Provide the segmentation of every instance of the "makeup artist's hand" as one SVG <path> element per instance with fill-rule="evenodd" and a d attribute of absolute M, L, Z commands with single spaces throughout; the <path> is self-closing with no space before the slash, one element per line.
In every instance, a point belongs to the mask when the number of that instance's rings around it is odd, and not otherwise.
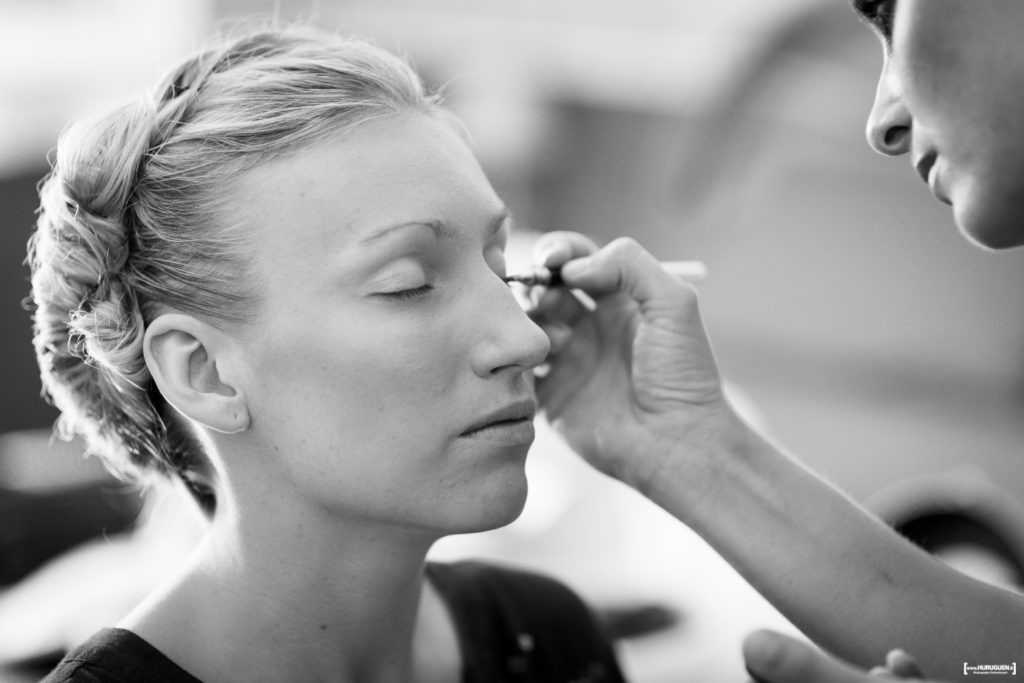
<path fill-rule="evenodd" d="M 870 672 L 863 671 L 829 656 L 807 643 L 772 631 L 758 631 L 747 637 L 743 645 L 743 654 L 747 668 L 754 680 L 760 683 L 877 683 L 879 678 L 886 679 L 912 680 L 924 683 L 924 675 L 914 659 L 901 650 L 892 650 L 887 656 L 885 665 L 873 668 Z"/>
<path fill-rule="evenodd" d="M 587 238 L 577 233 L 553 232 L 540 237 L 534 251 L 539 264 L 562 267 L 561 276 L 568 288 L 557 287 L 539 292 L 531 316 L 547 330 L 552 343 L 548 374 L 537 382 L 538 397 L 549 420 L 575 450 L 597 468 L 645 492 L 668 461 L 679 462 L 677 456 L 699 450 L 746 429 L 724 398 L 718 370 L 701 320 L 695 289 L 664 271 L 653 256 L 631 239 L 619 239 L 600 249 Z M 581 289 L 597 304 L 591 311 L 567 288 Z M 687 463 L 687 469 L 707 470 Z"/>

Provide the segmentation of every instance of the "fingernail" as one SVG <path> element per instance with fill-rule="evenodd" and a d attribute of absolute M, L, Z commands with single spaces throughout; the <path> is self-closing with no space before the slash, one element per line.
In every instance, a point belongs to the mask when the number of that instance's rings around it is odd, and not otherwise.
<path fill-rule="evenodd" d="M 548 265 L 550 259 L 560 251 L 561 245 L 556 242 L 548 242 L 540 245 L 535 252 L 535 260 L 542 265 Z"/>

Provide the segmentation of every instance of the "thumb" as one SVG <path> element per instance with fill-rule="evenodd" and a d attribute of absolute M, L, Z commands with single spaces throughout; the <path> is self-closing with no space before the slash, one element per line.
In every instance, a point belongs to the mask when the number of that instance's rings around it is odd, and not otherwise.
<path fill-rule="evenodd" d="M 760 630 L 748 635 L 743 644 L 743 654 L 747 669 L 755 681 L 766 683 L 868 683 L 873 680 L 868 674 L 827 655 L 808 643 L 772 631 Z"/>

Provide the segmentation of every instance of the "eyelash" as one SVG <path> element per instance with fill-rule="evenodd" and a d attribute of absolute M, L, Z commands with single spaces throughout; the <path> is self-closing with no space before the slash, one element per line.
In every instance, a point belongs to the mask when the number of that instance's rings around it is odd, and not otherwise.
<path fill-rule="evenodd" d="M 435 288 L 428 283 L 416 288 L 381 293 L 382 297 L 400 301 L 410 301 L 420 297 L 426 294 Z M 505 284 L 511 289 L 515 289 L 515 281 L 505 280 Z"/>
<path fill-rule="evenodd" d="M 391 292 L 382 293 L 382 296 L 388 298 L 403 301 L 413 300 L 422 296 L 433 289 L 432 285 L 426 284 L 416 288 Z"/>
<path fill-rule="evenodd" d="M 410 300 L 419 297 L 433 289 L 431 285 L 427 284 L 417 288 L 384 293 L 381 295 L 387 297 L 402 300 Z M 509 280 L 504 282 L 510 289 L 514 289 L 517 283 L 513 280 Z"/>

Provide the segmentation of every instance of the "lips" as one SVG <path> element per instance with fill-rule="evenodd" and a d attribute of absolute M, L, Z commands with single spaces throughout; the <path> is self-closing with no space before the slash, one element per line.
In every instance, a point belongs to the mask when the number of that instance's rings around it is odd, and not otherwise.
<path fill-rule="evenodd" d="M 942 203 L 948 205 L 953 205 L 940 184 L 936 163 L 938 158 L 936 152 L 929 152 L 917 160 L 914 164 L 915 169 L 924 181 L 930 188 L 934 196 Z"/>
<path fill-rule="evenodd" d="M 921 178 L 926 184 L 930 184 L 929 179 L 931 170 L 937 159 L 937 153 L 933 152 L 929 152 L 914 162 L 914 166 Z"/>
<path fill-rule="evenodd" d="M 536 412 L 536 403 L 532 400 L 526 400 L 514 401 L 484 415 L 469 426 L 460 436 L 471 437 L 486 436 L 503 440 L 520 441 L 533 438 L 533 419 Z"/>

